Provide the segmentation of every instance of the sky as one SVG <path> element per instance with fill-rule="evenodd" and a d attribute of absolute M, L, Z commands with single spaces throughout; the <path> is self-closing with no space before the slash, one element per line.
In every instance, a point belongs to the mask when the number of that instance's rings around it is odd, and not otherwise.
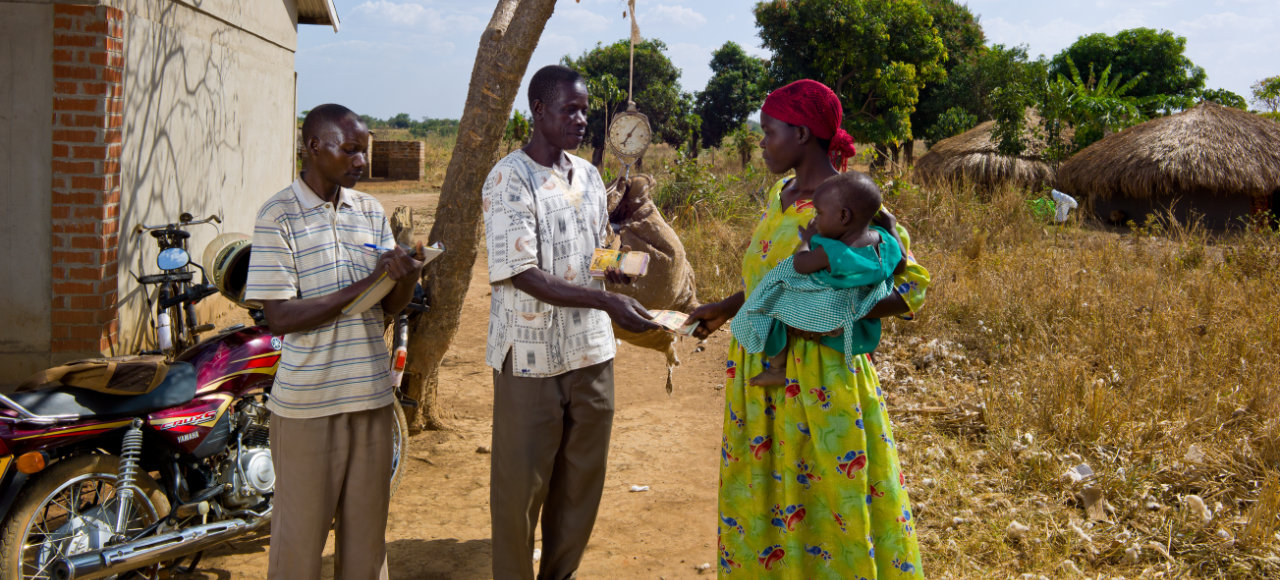
<path fill-rule="evenodd" d="M 300 26 L 296 62 L 299 112 L 326 102 L 339 102 L 363 114 L 385 119 L 402 112 L 414 118 L 461 118 L 479 39 L 497 3 L 491 0 L 333 0 L 341 22 L 339 33 L 327 26 Z M 1084 35 L 1140 27 L 1170 30 L 1187 39 L 1186 55 L 1207 72 L 1206 88 L 1226 88 L 1248 99 L 1253 82 L 1280 73 L 1280 0 L 971 0 L 965 3 L 978 17 L 990 44 L 1026 45 L 1031 56 L 1053 56 Z M 761 46 L 752 11 L 755 0 L 638 0 L 636 14 L 642 36 L 665 41 L 672 63 L 682 71 L 681 86 L 686 92 L 702 91 L 711 75 L 709 64 L 712 52 L 731 39 L 752 55 L 768 58 L 770 53 Z M 625 0 L 559 0 L 530 62 L 524 83 L 538 67 L 559 62 L 566 55 L 577 58 L 598 44 L 609 44 L 628 37 Z M 524 97 L 526 85 L 522 85 L 514 107 L 528 112 Z"/>

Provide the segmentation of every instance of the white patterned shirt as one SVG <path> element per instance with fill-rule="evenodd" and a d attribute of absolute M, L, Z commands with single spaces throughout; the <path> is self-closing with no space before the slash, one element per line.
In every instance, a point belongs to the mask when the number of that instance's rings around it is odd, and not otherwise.
<path fill-rule="evenodd" d="M 604 282 L 590 277 L 589 266 L 594 249 L 604 246 L 608 227 L 606 190 L 598 171 L 587 160 L 565 153 L 572 164 L 571 179 L 534 161 L 521 149 L 500 160 L 487 177 L 483 190 L 483 210 L 492 298 L 486 355 L 486 364 L 500 371 L 509 352 L 516 377 L 549 377 L 610 360 L 615 356 L 616 346 L 610 320 L 605 312 L 596 309 L 552 306 L 516 289 L 511 277 L 535 267 L 570 284 L 603 290 Z"/>
<path fill-rule="evenodd" d="M 327 295 L 363 279 L 375 269 L 380 252 L 363 245 L 391 246 L 396 243 L 381 205 L 372 196 L 342 187 L 336 207 L 320 198 L 300 179 L 265 202 L 257 217 L 246 285 L 246 298 L 256 300 L 283 300 Z M 389 352 L 383 337 L 383 311 L 378 304 L 360 314 L 342 315 L 313 329 L 284 335 L 281 356 L 268 407 L 274 413 L 290 418 L 313 418 L 380 408 L 393 402 Z"/>

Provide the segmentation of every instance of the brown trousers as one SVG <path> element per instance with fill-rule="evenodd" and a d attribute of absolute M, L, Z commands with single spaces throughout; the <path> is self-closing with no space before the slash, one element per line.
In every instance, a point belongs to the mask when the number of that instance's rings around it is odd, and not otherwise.
<path fill-rule="evenodd" d="M 533 580 L 532 553 L 534 545 L 534 529 L 541 511 L 542 553 L 538 578 L 544 580 L 574 579 L 593 528 L 603 488 L 614 407 L 613 360 L 547 378 L 525 378 L 513 376 L 509 355 L 501 372 L 494 371 L 495 388 L 491 467 L 491 505 L 493 572 L 495 580 Z"/>
<path fill-rule="evenodd" d="M 322 553 L 332 524 L 336 535 L 335 580 L 370 580 L 387 578 L 385 539 L 388 511 L 391 468 L 393 411 L 390 405 L 374 410 L 310 419 L 293 419 L 272 415 L 270 428 L 272 455 L 276 477 L 271 530 L 268 577 L 274 580 L 318 580 L 321 576 Z"/>

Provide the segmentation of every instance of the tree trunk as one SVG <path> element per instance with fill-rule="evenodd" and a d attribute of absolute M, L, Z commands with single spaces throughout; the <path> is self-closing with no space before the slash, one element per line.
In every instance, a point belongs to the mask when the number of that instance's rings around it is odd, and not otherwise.
<path fill-rule="evenodd" d="M 905 160 L 906 165 L 913 166 L 915 157 L 915 140 L 912 139 L 903 144 L 904 148 Z"/>
<path fill-rule="evenodd" d="M 408 420 L 412 430 L 436 430 L 446 426 L 438 400 L 438 369 L 458 329 L 462 306 L 478 251 L 481 211 L 481 189 L 489 171 L 496 161 L 505 126 L 532 53 L 555 6 L 555 0 L 500 0 L 480 41 L 457 139 L 442 187 L 434 223 L 428 239 L 443 244 L 447 251 L 424 269 L 424 284 L 431 309 L 410 330 L 407 377 L 411 379 L 406 393 L 421 402 Z M 471 323 L 487 325 L 487 320 Z"/>
<path fill-rule="evenodd" d="M 876 153 L 871 164 L 872 173 L 878 173 L 886 169 L 890 156 L 890 152 L 887 144 L 881 143 L 877 143 L 872 146 Z"/>
<path fill-rule="evenodd" d="M 592 163 L 598 170 L 602 168 L 604 159 L 605 148 L 603 146 L 599 147 L 594 147 L 593 145 Z"/>

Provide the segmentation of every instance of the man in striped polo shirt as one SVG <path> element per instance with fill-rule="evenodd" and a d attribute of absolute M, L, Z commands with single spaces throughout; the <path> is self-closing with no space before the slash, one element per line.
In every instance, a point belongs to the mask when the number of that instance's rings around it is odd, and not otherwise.
<path fill-rule="evenodd" d="M 305 118 L 302 129 L 307 160 L 300 178 L 268 200 L 257 215 L 245 298 L 260 300 L 272 333 L 283 338 L 281 359 L 268 406 L 271 411 L 271 446 L 276 476 L 268 576 L 274 579 L 319 579 L 321 556 L 330 527 L 336 518 L 336 579 L 386 578 L 385 535 L 389 499 L 394 391 L 390 379 L 390 357 L 383 339 L 384 314 L 395 314 L 407 305 L 424 264 L 397 246 L 382 207 L 375 198 L 352 189 L 366 166 L 369 131 L 352 110 L 330 103 L 314 108 Z M 380 303 L 363 312 L 343 314 L 343 308 L 385 274 L 397 282 Z"/>

